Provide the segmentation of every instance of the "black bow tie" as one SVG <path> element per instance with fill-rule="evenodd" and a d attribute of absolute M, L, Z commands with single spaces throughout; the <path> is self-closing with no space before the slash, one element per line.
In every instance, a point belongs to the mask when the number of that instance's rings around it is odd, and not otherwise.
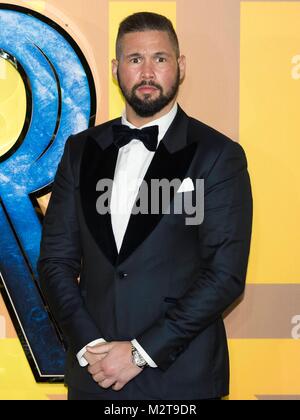
<path fill-rule="evenodd" d="M 114 144 L 119 148 L 120 148 L 128 144 L 131 140 L 136 139 L 141 141 L 149 151 L 155 152 L 157 148 L 158 142 L 159 126 L 154 126 L 148 127 L 141 129 L 132 129 L 125 125 L 115 125 L 112 126 L 114 138 Z"/>

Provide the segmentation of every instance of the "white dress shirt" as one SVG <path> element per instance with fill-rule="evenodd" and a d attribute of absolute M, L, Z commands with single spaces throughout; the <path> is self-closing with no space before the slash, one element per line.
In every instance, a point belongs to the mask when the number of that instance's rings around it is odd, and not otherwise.
<path fill-rule="evenodd" d="M 113 231 L 118 251 L 120 251 L 133 208 L 142 182 L 153 158 L 155 153 L 148 150 L 140 140 L 133 139 L 130 143 L 119 149 L 118 157 L 115 170 L 111 201 L 111 218 Z M 140 129 L 156 125 L 159 127 L 158 144 L 162 140 L 173 121 L 178 111 L 177 102 L 170 112 L 164 116 L 141 127 Z M 132 344 L 137 349 L 147 362 L 150 367 L 157 368 L 156 364 L 139 344 L 136 340 L 132 340 Z M 87 348 L 83 348 L 77 355 L 78 361 L 82 367 L 89 365 L 83 356 Z M 127 121 L 125 112 L 122 117 L 122 124 L 134 129 L 136 127 Z M 98 339 L 88 344 L 91 346 L 106 342 L 102 339 Z"/>

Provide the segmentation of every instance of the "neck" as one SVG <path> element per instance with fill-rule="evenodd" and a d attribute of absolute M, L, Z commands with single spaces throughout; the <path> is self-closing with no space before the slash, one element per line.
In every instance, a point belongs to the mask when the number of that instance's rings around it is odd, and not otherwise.
<path fill-rule="evenodd" d="M 139 128 L 168 114 L 172 109 L 175 104 L 176 100 L 175 98 L 173 101 L 162 110 L 154 115 L 150 117 L 142 117 L 137 114 L 136 113 L 130 105 L 126 102 L 126 117 L 128 121 L 136 127 Z"/>

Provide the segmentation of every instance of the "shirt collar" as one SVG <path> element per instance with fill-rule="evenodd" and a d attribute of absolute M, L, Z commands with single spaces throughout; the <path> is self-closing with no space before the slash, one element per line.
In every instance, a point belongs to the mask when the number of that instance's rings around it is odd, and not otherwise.
<path fill-rule="evenodd" d="M 147 124 L 139 128 L 140 129 L 153 126 L 158 124 L 159 130 L 158 143 L 162 140 L 173 121 L 174 120 L 178 110 L 178 105 L 176 102 L 170 112 L 162 117 Z M 133 129 L 137 128 L 127 120 L 126 116 L 126 112 L 124 110 L 122 117 L 122 124 L 128 126 L 128 127 Z"/>

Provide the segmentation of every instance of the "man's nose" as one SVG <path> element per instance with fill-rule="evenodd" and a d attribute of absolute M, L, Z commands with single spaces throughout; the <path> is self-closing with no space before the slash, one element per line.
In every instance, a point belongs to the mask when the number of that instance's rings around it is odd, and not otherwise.
<path fill-rule="evenodd" d="M 142 71 L 141 75 L 143 80 L 153 80 L 155 77 L 155 72 L 154 70 L 153 63 L 149 62 L 151 61 L 145 61 L 143 64 Z"/>

